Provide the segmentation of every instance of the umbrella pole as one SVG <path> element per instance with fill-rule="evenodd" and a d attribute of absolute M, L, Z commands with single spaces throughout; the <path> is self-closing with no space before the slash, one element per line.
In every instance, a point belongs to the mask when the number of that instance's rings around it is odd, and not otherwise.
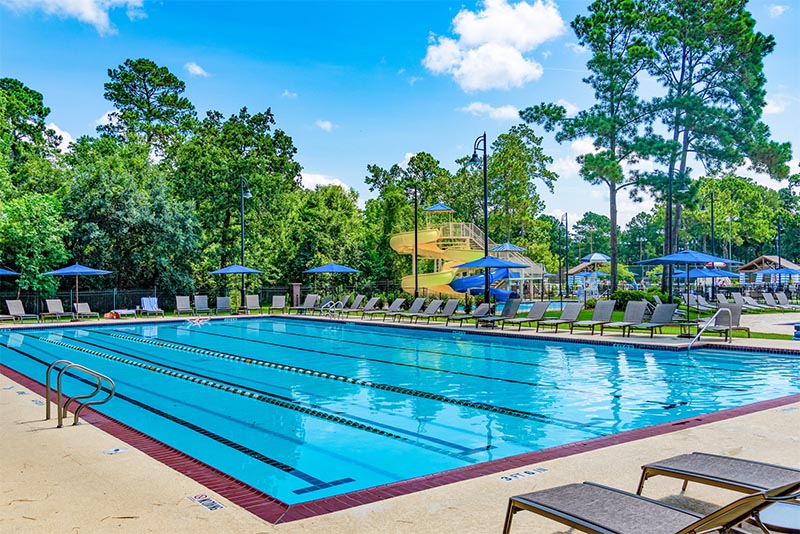
<path fill-rule="evenodd" d="M 78 297 L 78 275 L 75 276 L 76 292 L 76 297 L 75 302 L 77 303 L 79 302 Z"/>

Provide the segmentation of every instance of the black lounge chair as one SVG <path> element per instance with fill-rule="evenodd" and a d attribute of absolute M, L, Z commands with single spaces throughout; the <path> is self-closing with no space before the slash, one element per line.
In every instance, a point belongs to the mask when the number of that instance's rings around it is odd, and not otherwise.
<path fill-rule="evenodd" d="M 513 299 L 508 299 L 505 303 L 501 314 L 497 316 L 478 317 L 476 320 L 476 328 L 482 325 L 490 326 L 494 327 L 499 322 L 516 317 L 521 301 L 518 297 Z"/>
<path fill-rule="evenodd" d="M 578 302 L 571 302 L 564 305 L 564 307 L 558 319 L 550 319 L 537 322 L 537 327 L 536 331 L 538 332 L 540 326 L 554 326 L 554 332 L 557 333 L 560 325 L 565 325 L 570 324 L 578 320 L 579 315 L 583 308 L 583 304 Z"/>
<path fill-rule="evenodd" d="M 319 299 L 319 295 L 315 294 L 307 294 L 305 300 L 301 305 L 290 307 L 289 310 L 290 312 L 294 310 L 298 314 L 303 314 L 309 312 L 313 310 L 316 304 Z"/>
<path fill-rule="evenodd" d="M 311 313 L 317 312 L 321 315 L 325 313 L 334 301 L 332 295 L 330 295 L 325 297 L 320 301 L 318 305 L 314 305 L 311 310 Z"/>
<path fill-rule="evenodd" d="M 431 319 L 443 318 L 448 319 L 455 313 L 457 309 L 460 302 L 459 299 L 448 299 L 444 304 L 441 310 L 429 315 L 423 314 L 417 317 L 415 321 L 416 323 L 421 318 L 427 319 L 427 324 L 430 324 Z"/>
<path fill-rule="evenodd" d="M 503 534 L 509 534 L 514 514 L 523 510 L 538 514 L 583 532 L 601 534 L 693 534 L 703 532 L 742 532 L 734 528 L 754 516 L 757 521 L 759 512 L 774 503 L 796 499 L 800 490 L 800 478 L 790 483 L 742 497 L 704 516 L 629 492 L 588 482 L 551 488 L 509 498 Z"/>
<path fill-rule="evenodd" d="M 402 310 L 402 306 L 405 302 L 405 298 L 399 297 L 394 300 L 390 305 L 388 309 L 381 309 L 366 310 L 362 312 L 362 319 L 368 316 L 370 317 L 381 315 L 385 319 L 386 315 L 390 313 L 393 314 L 398 313 Z"/>
<path fill-rule="evenodd" d="M 503 330 L 506 324 L 515 324 L 519 325 L 517 330 L 521 330 L 522 324 L 534 325 L 532 324 L 544 319 L 544 315 L 549 308 L 550 302 L 546 301 L 541 301 L 537 302 L 534 302 L 527 315 L 523 317 L 519 317 L 509 318 L 502 321 L 502 328 Z"/>
<path fill-rule="evenodd" d="M 389 317 L 391 317 L 393 321 L 400 320 L 402 316 L 405 316 L 420 313 L 425 303 L 425 297 L 417 297 L 412 303 L 407 311 L 403 311 L 402 308 L 395 311 L 388 311 L 384 316 L 383 320 Z"/>
<path fill-rule="evenodd" d="M 346 315 L 353 312 L 358 313 L 362 313 L 362 318 L 364 313 L 369 312 L 375 311 L 377 310 L 376 306 L 380 299 L 379 297 L 371 297 L 363 307 L 357 308 L 354 306 L 349 307 L 342 310 L 342 313 Z"/>
<path fill-rule="evenodd" d="M 638 324 L 642 322 L 649 302 L 643 301 L 629 301 L 627 304 L 622 321 L 616 321 L 600 325 L 600 335 L 602 336 L 605 329 L 612 328 L 621 328 L 624 337 L 626 327 L 634 324 Z"/>
<path fill-rule="evenodd" d="M 446 327 L 450 321 L 458 321 L 460 327 L 463 323 L 463 321 L 485 317 L 490 315 L 491 307 L 490 303 L 480 303 L 471 313 L 467 314 L 453 315 L 449 317 L 446 322 Z"/>
<path fill-rule="evenodd" d="M 343 306 L 339 313 L 343 314 L 348 314 L 352 312 L 356 312 L 361 311 L 361 305 L 366 296 L 362 294 L 358 294 L 351 305 L 347 306 L 347 301 L 343 301 Z"/>
<path fill-rule="evenodd" d="M 443 300 L 439 299 L 434 299 L 427 305 L 423 311 L 402 313 L 398 315 L 398 321 L 402 321 L 404 317 L 409 317 L 409 322 L 413 323 L 417 321 L 421 317 L 429 317 L 436 313 L 441 307 Z"/>
<path fill-rule="evenodd" d="M 637 324 L 627 326 L 629 338 L 633 330 L 649 330 L 651 339 L 653 337 L 656 329 L 661 333 L 664 326 L 680 326 L 680 324 L 673 319 L 678 304 L 658 304 L 649 321 Z"/>
<path fill-rule="evenodd" d="M 586 327 L 590 328 L 590 334 L 593 335 L 596 327 L 611 322 L 611 320 L 616 301 L 614 300 L 601 300 L 596 303 L 591 320 L 587 320 L 577 321 L 570 323 L 570 332 L 572 335 L 574 327 Z"/>

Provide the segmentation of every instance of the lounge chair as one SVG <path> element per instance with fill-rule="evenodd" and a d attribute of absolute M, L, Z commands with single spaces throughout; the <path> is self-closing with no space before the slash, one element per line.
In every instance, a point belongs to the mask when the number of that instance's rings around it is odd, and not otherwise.
<path fill-rule="evenodd" d="M 742 532 L 733 529 L 772 504 L 797 498 L 800 487 L 800 480 L 742 497 L 704 516 L 664 503 L 621 490 L 587 482 L 556 487 L 509 498 L 503 534 L 509 534 L 514 514 L 522 510 L 533 512 L 583 532 L 605 534 L 690 534 L 704 532 Z"/>
<path fill-rule="evenodd" d="M 398 321 L 402 321 L 406 316 L 412 324 L 417 321 L 420 317 L 428 316 L 429 317 L 436 313 L 441 308 L 443 301 L 442 299 L 433 299 L 425 308 L 424 310 L 417 312 L 411 312 L 411 311 L 397 315 Z"/>
<path fill-rule="evenodd" d="M 100 320 L 100 314 L 91 310 L 88 303 L 74 303 L 74 306 L 76 315 L 79 319 L 95 317 Z"/>
<path fill-rule="evenodd" d="M 383 318 L 384 322 L 387 318 L 391 317 L 393 321 L 395 320 L 399 320 L 402 315 L 420 313 L 425 303 L 425 297 L 417 297 L 412 303 L 407 311 L 400 310 L 392 311 L 386 313 Z"/>
<path fill-rule="evenodd" d="M 461 326 L 465 320 L 478 319 L 478 318 L 490 316 L 491 309 L 491 305 L 488 303 L 480 303 L 470 314 L 465 314 L 453 315 L 446 320 L 446 327 L 450 321 L 459 321 L 459 326 Z"/>
<path fill-rule="evenodd" d="M 16 320 L 14 316 L 10 315 L 0 314 L 0 322 L 5 321 L 10 321 L 14 322 Z"/>
<path fill-rule="evenodd" d="M 518 329 L 519 331 L 524 323 L 532 326 L 533 323 L 537 323 L 544 318 L 544 315 L 549 308 L 550 302 L 544 301 L 537 302 L 534 302 L 527 315 L 520 317 L 509 318 L 502 321 L 502 328 L 503 330 L 506 324 L 518 324 Z"/>
<path fill-rule="evenodd" d="M 141 303 L 140 314 L 145 314 L 149 316 L 151 314 L 164 316 L 165 315 L 164 311 L 158 307 L 158 302 L 157 297 L 141 297 Z"/>
<path fill-rule="evenodd" d="M 317 305 L 313 306 L 311 312 L 319 312 L 321 315 L 325 312 L 333 301 L 333 295 L 328 295 L 321 300 Z"/>
<path fill-rule="evenodd" d="M 601 300 L 596 303 L 595 308 L 593 312 L 592 319 L 588 320 L 577 321 L 570 323 L 570 332 L 572 335 L 574 327 L 586 327 L 590 328 L 590 334 L 593 335 L 596 327 L 605 324 L 610 323 L 616 302 L 615 300 Z"/>
<path fill-rule="evenodd" d="M 356 312 L 361 311 L 360 307 L 363 301 L 366 297 L 362 294 L 358 294 L 351 305 L 347 306 L 347 301 L 343 302 L 344 306 L 340 311 L 341 314 L 348 314 L 352 312 Z"/>
<path fill-rule="evenodd" d="M 750 493 L 800 481 L 800 469 L 787 467 L 727 456 L 723 456 L 698 452 L 693 452 L 650 463 L 642 466 L 642 473 L 636 494 L 641 494 L 645 483 L 649 478 L 660 475 L 679 479 L 684 481 L 682 490 L 685 491 L 689 481 L 745 493 Z"/>
<path fill-rule="evenodd" d="M 746 296 L 741 296 L 745 304 L 755 307 L 759 309 L 770 310 L 774 309 L 773 307 L 766 304 L 761 304 L 755 301 L 752 297 Z"/>
<path fill-rule="evenodd" d="M 494 327 L 499 322 L 516 317 L 521 301 L 519 298 L 513 298 L 506 301 L 503 307 L 501 314 L 496 316 L 494 315 L 476 318 L 476 328 L 482 325 Z"/>
<path fill-rule="evenodd" d="M 208 315 L 211 315 L 211 310 L 208 305 L 208 299 L 207 295 L 194 295 L 194 310 L 196 314 L 200 314 L 204 313 Z"/>
<path fill-rule="evenodd" d="M 703 295 L 698 294 L 697 296 L 696 294 L 697 302 L 702 306 L 704 306 L 710 309 L 717 309 L 717 305 L 714 304 L 707 301 Z"/>
<path fill-rule="evenodd" d="M 709 306 L 701 304 L 697 295 L 693 294 L 689 294 L 689 306 L 699 311 L 703 311 L 707 312 L 709 311 L 713 311 L 713 308 Z"/>
<path fill-rule="evenodd" d="M 800 306 L 790 303 L 785 293 L 783 292 L 775 292 L 775 298 L 777 299 L 778 303 L 782 305 L 791 307 L 791 308 L 796 310 L 800 310 Z"/>
<path fill-rule="evenodd" d="M 21 300 L 6 300 L 6 304 L 10 315 L 16 320 L 21 322 L 27 319 L 36 319 L 38 323 L 40 319 L 38 315 L 34 314 L 30 314 L 25 312 L 24 307 Z"/>
<path fill-rule="evenodd" d="M 538 321 L 537 324 L 536 331 L 539 331 L 540 326 L 554 327 L 554 332 L 557 333 L 560 325 L 570 324 L 578 320 L 578 318 L 583 308 L 583 303 L 577 302 L 571 302 L 565 304 L 558 319 L 551 319 Z"/>
<path fill-rule="evenodd" d="M 362 319 L 369 315 L 370 319 L 374 316 L 382 315 L 385 318 L 388 313 L 392 313 L 393 314 L 402 311 L 402 306 L 405 302 L 405 298 L 399 297 L 394 300 L 390 305 L 388 309 L 382 309 L 382 308 L 371 310 L 366 310 L 362 312 Z"/>
<path fill-rule="evenodd" d="M 600 335 L 602 336 L 605 329 L 613 328 L 617 328 L 621 329 L 624 337 L 626 328 L 631 325 L 643 322 L 644 315 L 648 305 L 647 301 L 628 301 L 625 310 L 622 321 L 616 321 L 600 325 Z"/>
<path fill-rule="evenodd" d="M 245 295 L 245 304 L 237 309 L 237 314 L 249 314 L 253 311 L 260 313 L 262 309 L 260 303 L 258 295 L 254 294 L 255 295 Z"/>
<path fill-rule="evenodd" d="M 745 302 L 742 293 L 732 293 L 731 296 L 735 304 L 741 305 L 743 310 L 752 311 L 757 311 L 765 309 L 758 305 L 752 305 Z"/>
<path fill-rule="evenodd" d="M 40 318 L 43 322 L 47 318 L 51 317 L 58 320 L 62 317 L 68 317 L 72 319 L 76 316 L 71 312 L 65 312 L 63 308 L 63 302 L 59 299 L 48 299 L 45 301 L 48 311 L 40 314 Z"/>
<path fill-rule="evenodd" d="M 268 314 L 272 314 L 273 310 L 277 310 L 282 313 L 286 310 L 286 295 L 273 295 L 272 297 L 271 304 L 268 309 Z"/>
<path fill-rule="evenodd" d="M 461 300 L 453 298 L 447 300 L 441 310 L 429 315 L 423 314 L 417 317 L 415 321 L 416 323 L 421 318 L 426 318 L 426 324 L 430 324 L 431 319 L 437 319 L 442 318 L 449 319 L 456 311 Z"/>
<path fill-rule="evenodd" d="M 648 322 L 644 322 L 627 326 L 629 338 L 633 330 L 649 330 L 651 339 L 658 328 L 660 334 L 665 326 L 681 326 L 673 318 L 675 314 L 678 304 L 658 304 L 656 308 Z M 624 336 L 624 328 L 623 333 Z"/>
<path fill-rule="evenodd" d="M 784 305 L 777 302 L 773 294 L 764 292 L 763 297 L 766 304 L 772 308 L 777 309 L 783 311 L 796 309 L 791 305 Z"/>
<path fill-rule="evenodd" d="M 750 328 L 740 325 L 740 321 L 742 310 L 741 305 L 735 304 L 720 304 L 720 309 L 728 309 L 730 312 L 730 316 L 726 313 L 719 313 L 714 320 L 714 324 L 705 327 L 705 332 L 717 333 L 725 336 L 726 342 L 728 338 L 728 332 L 736 330 L 741 331 L 746 331 L 748 339 L 750 336 Z"/>
<path fill-rule="evenodd" d="M 219 314 L 220 312 L 224 312 L 231 313 L 232 311 L 230 301 L 230 297 L 225 296 L 217 297 L 216 302 L 215 314 Z"/>
<path fill-rule="evenodd" d="M 376 306 L 380 299 L 379 297 L 371 297 L 363 307 L 359 308 L 352 306 L 345 308 L 341 312 L 346 315 L 350 313 L 361 313 L 368 312 L 376 310 Z"/>
<path fill-rule="evenodd" d="M 294 311 L 298 314 L 304 314 L 313 310 L 317 303 L 319 299 L 319 294 L 307 294 L 302 304 L 295 306 L 289 308 L 289 312 Z"/>
<path fill-rule="evenodd" d="M 176 296 L 176 304 L 175 315 L 179 316 L 183 313 L 188 313 L 195 316 L 195 310 L 191 308 L 190 296 Z"/>

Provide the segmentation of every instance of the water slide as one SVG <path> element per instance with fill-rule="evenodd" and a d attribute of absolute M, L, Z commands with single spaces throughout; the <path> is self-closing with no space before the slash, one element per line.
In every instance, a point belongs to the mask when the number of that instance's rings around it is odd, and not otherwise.
<path fill-rule="evenodd" d="M 483 275 L 455 279 L 458 272 L 454 266 L 478 259 L 483 258 L 483 251 L 441 247 L 442 233 L 437 229 L 426 229 L 417 231 L 418 254 L 420 258 L 443 260 L 444 264 L 439 272 L 418 274 L 418 288 L 451 297 L 461 297 L 465 291 L 472 287 L 483 287 Z M 390 247 L 400 254 L 412 254 L 414 246 L 414 231 L 395 234 L 390 241 Z M 404 291 L 413 293 L 415 285 L 415 278 L 413 274 L 402 278 L 401 285 Z"/>

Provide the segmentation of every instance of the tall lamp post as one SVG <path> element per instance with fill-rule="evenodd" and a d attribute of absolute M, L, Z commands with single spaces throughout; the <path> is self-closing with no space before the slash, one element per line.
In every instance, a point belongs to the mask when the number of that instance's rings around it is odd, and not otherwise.
<path fill-rule="evenodd" d="M 782 268 L 781 267 L 781 234 L 783 230 L 782 220 L 779 216 L 777 226 L 777 247 L 778 265 L 778 269 Z"/>
<path fill-rule="evenodd" d="M 715 254 L 715 204 L 715 199 L 714 192 L 713 189 L 710 193 L 710 219 L 711 231 L 710 235 L 711 239 L 710 249 L 710 253 L 713 257 Z M 714 278 L 712 278 L 712 282 L 711 297 L 713 301 L 716 297 L 716 282 Z M 705 211 L 705 205 L 701 205 L 701 211 Z M 712 268 L 714 267 L 712 264 Z"/>
<path fill-rule="evenodd" d="M 419 206 L 418 193 L 418 181 L 414 179 L 414 246 L 413 257 L 414 279 L 414 295 L 415 299 L 419 297 L 418 268 L 418 210 Z"/>
<path fill-rule="evenodd" d="M 569 258 L 568 225 L 568 213 L 565 212 L 562 216 L 560 220 L 563 225 L 564 229 L 564 256 L 565 260 L 564 269 L 565 273 L 564 273 L 566 289 L 566 295 L 569 296 L 570 291 L 570 287 L 568 275 L 569 265 Z"/>
<path fill-rule="evenodd" d="M 483 154 L 482 158 L 483 172 L 483 210 L 484 253 L 485 257 L 489 255 L 488 235 L 488 186 L 487 163 L 487 147 L 486 134 L 484 131 L 483 135 L 478 137 L 474 143 L 474 151 L 470 161 L 471 164 L 476 164 L 480 162 L 477 153 L 480 149 Z M 484 268 L 484 303 L 490 303 L 490 293 L 489 272 L 488 268 Z"/>
<path fill-rule="evenodd" d="M 245 177 L 241 174 L 240 179 L 240 213 L 241 229 L 240 254 L 241 266 L 245 265 L 244 255 L 245 231 L 244 208 L 244 202 L 245 198 L 251 198 L 252 195 L 249 189 L 249 185 Z M 241 303 L 244 304 L 245 300 L 245 274 L 241 273 Z"/>
<path fill-rule="evenodd" d="M 641 262 L 643 259 L 643 243 L 647 241 L 647 238 L 643 236 L 639 236 L 636 240 L 638 242 L 639 246 L 639 261 Z M 644 274 L 645 266 L 641 264 L 641 274 L 642 278 L 644 278 Z"/>

